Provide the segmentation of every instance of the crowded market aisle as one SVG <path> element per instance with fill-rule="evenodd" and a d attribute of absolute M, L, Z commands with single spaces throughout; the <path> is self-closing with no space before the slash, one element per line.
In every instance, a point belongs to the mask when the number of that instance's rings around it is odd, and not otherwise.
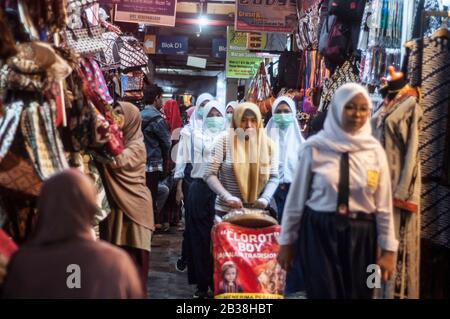
<path fill-rule="evenodd" d="M 187 272 L 180 272 L 175 269 L 175 265 L 180 253 L 180 249 L 182 240 L 182 232 L 178 231 L 175 227 L 171 227 L 170 231 L 164 234 L 157 234 L 153 236 L 152 243 L 149 272 L 147 297 L 151 299 L 191 299 L 195 291 L 194 287 L 187 284 Z"/>

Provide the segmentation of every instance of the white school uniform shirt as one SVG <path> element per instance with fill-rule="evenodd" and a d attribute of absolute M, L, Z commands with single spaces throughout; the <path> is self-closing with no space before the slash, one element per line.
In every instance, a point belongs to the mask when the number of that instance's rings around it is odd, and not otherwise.
<path fill-rule="evenodd" d="M 321 150 L 308 146 L 303 149 L 300 155 L 300 161 L 286 201 L 282 222 L 282 229 L 279 240 L 280 245 L 294 244 L 297 239 L 303 213 L 306 205 L 319 213 L 335 213 L 337 204 L 339 173 L 341 154 L 330 150 Z M 377 242 L 382 249 L 390 251 L 397 251 L 398 243 L 395 237 L 393 219 L 392 196 L 390 182 L 389 169 L 386 162 L 381 163 L 375 150 L 363 150 L 349 153 L 350 178 L 349 211 L 354 212 L 360 212 L 370 214 L 375 213 L 378 238 Z"/>

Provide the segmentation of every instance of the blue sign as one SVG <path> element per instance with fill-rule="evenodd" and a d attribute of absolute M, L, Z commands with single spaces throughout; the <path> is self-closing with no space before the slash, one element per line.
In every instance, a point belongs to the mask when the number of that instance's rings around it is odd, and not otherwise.
<path fill-rule="evenodd" d="M 157 36 L 157 41 L 156 52 L 157 54 L 178 55 L 186 55 L 188 52 L 188 37 L 180 36 Z"/>
<path fill-rule="evenodd" d="M 226 52 L 227 42 L 226 38 L 216 38 L 212 40 L 212 57 L 221 59 L 225 59 L 226 57 Z"/>

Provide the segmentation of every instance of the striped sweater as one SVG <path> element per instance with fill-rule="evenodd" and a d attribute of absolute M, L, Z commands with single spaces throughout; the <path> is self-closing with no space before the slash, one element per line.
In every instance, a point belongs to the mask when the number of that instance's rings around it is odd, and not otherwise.
<path fill-rule="evenodd" d="M 224 134 L 218 138 L 214 146 L 211 156 L 205 164 L 203 177 L 205 181 L 212 175 L 217 175 L 223 186 L 231 195 L 241 199 L 242 201 L 242 197 L 233 168 L 231 149 L 231 142 L 229 134 Z M 260 196 L 260 198 L 264 198 L 269 203 L 278 186 L 278 165 L 276 162 L 276 156 L 271 156 L 270 174 L 269 179 Z M 224 199 L 226 194 L 218 194 L 215 205 L 215 210 L 226 213 L 233 209 L 227 205 Z"/>

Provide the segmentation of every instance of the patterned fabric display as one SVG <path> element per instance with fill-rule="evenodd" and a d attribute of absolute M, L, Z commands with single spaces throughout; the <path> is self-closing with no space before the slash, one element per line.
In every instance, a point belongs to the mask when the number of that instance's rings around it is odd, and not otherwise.
<path fill-rule="evenodd" d="M 40 179 L 44 180 L 68 166 L 67 162 L 63 153 L 62 143 L 57 134 L 53 125 L 53 119 L 49 111 L 50 105 L 46 102 L 41 106 L 36 102 L 31 102 L 21 115 L 21 128 L 25 143 L 25 148 Z"/>
<path fill-rule="evenodd" d="M 330 79 L 326 80 L 324 86 L 320 104 L 319 111 L 325 111 L 331 101 L 332 97 L 337 89 L 341 86 L 346 83 L 353 82 L 360 83 L 359 73 L 356 69 L 353 59 L 349 59 L 351 60 L 346 61 L 342 66 L 337 68 L 335 72 Z"/>
<path fill-rule="evenodd" d="M 31 164 L 29 159 L 23 151 L 23 141 L 19 133 L 20 138 L 16 138 L 8 153 L 2 162 L 0 162 L 0 186 L 6 189 L 37 197 L 42 186 L 42 181 L 36 173 L 35 168 Z"/>
<path fill-rule="evenodd" d="M 131 72 L 127 74 L 122 74 L 121 77 L 122 90 L 123 92 L 128 91 L 135 91 L 142 90 L 144 85 L 144 73 L 141 71 L 137 71 L 135 72 Z"/>
<path fill-rule="evenodd" d="M 119 68 L 120 64 L 120 59 L 117 42 L 116 42 L 119 36 L 114 32 L 105 32 L 102 36 L 103 41 L 106 47 L 102 51 L 97 54 L 96 59 L 100 64 L 103 69 L 114 69 Z"/>
<path fill-rule="evenodd" d="M 104 41 L 103 43 L 102 35 L 104 31 L 101 26 L 95 26 L 87 28 L 79 29 L 70 29 L 65 33 L 66 35 L 68 46 L 78 53 L 84 55 L 94 54 L 103 51 L 106 47 Z"/>
<path fill-rule="evenodd" d="M 106 103 L 111 104 L 115 101 L 113 99 L 110 95 L 108 87 L 107 87 L 105 79 L 102 72 L 97 63 L 94 59 L 83 58 L 81 61 L 82 70 L 84 75 L 89 83 L 91 87 L 92 91 L 96 92 Z"/>
<path fill-rule="evenodd" d="M 0 118 L 0 162 L 1 162 L 9 150 L 13 142 L 14 138 L 19 122 L 21 113 L 23 109 L 24 105 L 23 101 L 17 101 L 12 103 L 5 106 L 5 110 L 2 118 Z"/>
<path fill-rule="evenodd" d="M 422 178 L 424 182 L 422 190 L 422 237 L 430 240 L 436 244 L 450 248 L 450 188 L 440 183 L 445 174 L 444 167 L 446 159 L 445 149 L 448 124 L 450 93 L 450 57 L 449 40 L 445 38 L 424 38 L 423 48 L 422 69 L 423 108 L 424 112 L 422 127 L 420 134 L 420 147 L 422 170 Z"/>
<path fill-rule="evenodd" d="M 118 39 L 120 61 L 122 69 L 139 68 L 146 66 L 148 62 L 148 58 L 144 51 L 144 50 L 140 42 L 135 38 L 131 36 L 123 36 Z"/>

